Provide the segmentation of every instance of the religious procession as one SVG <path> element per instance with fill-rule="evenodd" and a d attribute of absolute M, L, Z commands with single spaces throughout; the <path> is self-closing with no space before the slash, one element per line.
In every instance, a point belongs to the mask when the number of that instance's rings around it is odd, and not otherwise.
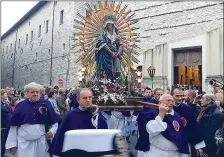
<path fill-rule="evenodd" d="M 144 28 L 134 26 L 141 22 L 141 18 L 135 18 L 135 13 L 144 9 L 138 8 L 133 10 L 125 11 L 128 5 L 122 6 L 122 2 L 98 1 L 100 2 L 86 3 L 83 15 L 79 9 L 72 28 L 75 29 L 72 48 L 73 57 L 67 55 L 68 59 L 56 63 L 62 66 L 66 61 L 74 64 L 73 70 L 80 70 L 72 78 L 67 66 L 68 73 L 56 75 L 62 71 L 56 72 L 57 66 L 52 66 L 56 57 L 49 59 L 50 67 L 44 65 L 47 61 L 41 62 L 43 68 L 39 67 L 31 73 L 35 77 L 30 78 L 21 71 L 17 72 L 20 66 L 14 69 L 12 79 L 7 79 L 6 75 L 2 76 L 1 97 L 1 157 L 8 157 L 224 157 L 224 89 L 222 68 L 224 62 L 215 60 L 217 66 L 207 65 L 209 70 L 203 73 L 205 64 L 202 53 L 208 54 L 203 48 L 193 45 L 202 38 L 210 38 L 208 45 L 217 44 L 216 36 L 221 36 L 217 32 L 209 36 L 203 35 L 189 41 L 192 38 L 187 39 L 190 44 L 182 42 L 173 43 L 168 46 L 173 52 L 164 49 L 157 53 L 157 49 L 150 49 L 141 56 L 140 51 L 142 45 L 138 31 Z M 48 7 L 53 7 L 54 11 L 63 6 L 79 5 L 83 2 L 42 1 L 37 3 L 22 19 L 24 23 L 35 17 Z M 167 5 L 180 6 L 182 2 L 159 2 L 153 3 L 149 1 L 145 4 L 151 9 Z M 207 4 L 195 3 L 200 8 L 224 5 L 222 1 Z M 64 24 L 63 17 L 67 12 L 63 10 L 60 14 L 60 25 Z M 214 54 L 214 58 L 223 53 L 223 45 L 215 49 L 221 54 Z M 3 44 L 13 32 L 9 32 L 2 36 Z M 26 49 L 20 49 L 17 45 L 20 54 L 25 53 Z M 143 58 L 143 63 L 139 64 L 139 55 Z M 28 73 L 29 67 L 28 62 L 24 69 Z M 168 57 L 168 52 L 174 55 L 172 59 Z M 67 83 L 70 79 L 76 81 L 71 84 Z M 2 73 L 8 72 L 6 68 L 2 68 Z M 45 78 L 49 79 L 51 83 L 45 83 Z M 18 22 L 14 29 L 20 29 Z M 39 66 L 38 60 L 34 60 L 35 64 Z M 131 2 L 130 6 L 134 7 L 135 2 Z M 5 64 L 8 59 L 2 58 Z M 161 58 L 160 53 L 167 56 Z M 161 13 L 155 17 L 165 15 Z M 68 57 L 76 59 L 71 61 Z M 25 20 L 25 16 L 31 16 Z M 14 57 L 15 65 L 21 62 L 17 63 Z M 144 77 L 144 71 L 148 76 Z M 173 63 L 171 68 L 170 59 Z M 220 69 L 215 71 L 211 68 Z M 183 2 L 184 7 L 188 5 Z M 174 47 L 181 44 L 179 48 Z M 48 73 L 49 67 L 52 71 Z M 34 14 L 39 9 L 39 13 Z M 54 33 L 52 28 L 52 38 Z M 40 48 L 41 43 L 38 42 Z"/>

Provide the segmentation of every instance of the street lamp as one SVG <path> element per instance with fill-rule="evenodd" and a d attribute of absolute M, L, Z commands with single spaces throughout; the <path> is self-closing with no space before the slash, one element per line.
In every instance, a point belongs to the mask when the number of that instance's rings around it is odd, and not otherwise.
<path fill-rule="evenodd" d="M 139 71 L 137 71 L 137 76 L 140 77 L 141 76 L 141 72 Z"/>
<path fill-rule="evenodd" d="M 157 70 L 151 65 L 147 70 L 149 75 L 151 78 L 152 86 L 152 90 L 153 88 L 153 79 L 155 74 L 155 70 Z"/>
<path fill-rule="evenodd" d="M 137 80 L 139 84 L 143 81 L 141 80 L 143 79 L 139 78 Z"/>
<path fill-rule="evenodd" d="M 87 67 L 83 67 L 81 70 L 81 72 L 85 72 L 86 68 Z"/>
<path fill-rule="evenodd" d="M 79 82 L 82 82 L 83 78 L 81 77 L 83 76 L 79 77 Z"/>

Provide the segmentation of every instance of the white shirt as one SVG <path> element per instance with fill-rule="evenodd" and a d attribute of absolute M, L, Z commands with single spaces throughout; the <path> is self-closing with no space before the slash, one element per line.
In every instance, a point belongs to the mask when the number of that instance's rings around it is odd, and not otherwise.
<path fill-rule="evenodd" d="M 178 152 L 178 149 L 176 145 L 172 142 L 166 139 L 161 133 L 167 129 L 167 123 L 162 121 L 162 120 L 159 115 L 154 119 L 156 120 L 151 120 L 147 123 L 146 128 L 146 129 L 149 134 L 150 146 L 150 150 L 146 152 L 145 153 L 145 157 L 187 157 L 190 155 Z M 173 110 L 169 113 L 166 114 L 174 115 L 174 110 Z"/>

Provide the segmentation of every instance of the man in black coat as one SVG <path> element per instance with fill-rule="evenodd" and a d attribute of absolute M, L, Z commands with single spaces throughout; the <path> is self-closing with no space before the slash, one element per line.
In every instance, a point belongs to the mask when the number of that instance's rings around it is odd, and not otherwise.
<path fill-rule="evenodd" d="M 214 137 L 216 132 L 219 128 L 221 128 L 223 120 L 223 115 L 218 109 L 215 102 L 215 98 L 214 95 L 204 94 L 206 95 L 203 95 L 201 103 L 202 107 L 202 109 L 197 119 L 197 121 L 199 124 L 202 131 L 203 136 L 206 146 L 204 149 L 204 150 L 208 155 L 208 157 L 217 157 L 217 153 L 218 147 L 216 144 L 216 141 Z"/>

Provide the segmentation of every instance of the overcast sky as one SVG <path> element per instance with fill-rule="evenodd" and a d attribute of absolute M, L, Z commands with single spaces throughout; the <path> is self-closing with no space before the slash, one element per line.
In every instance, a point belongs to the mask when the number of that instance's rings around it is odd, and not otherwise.
<path fill-rule="evenodd" d="M 6 32 L 18 21 L 35 5 L 39 2 L 37 1 L 2 1 L 1 4 L 1 35 L 2 35 Z"/>

